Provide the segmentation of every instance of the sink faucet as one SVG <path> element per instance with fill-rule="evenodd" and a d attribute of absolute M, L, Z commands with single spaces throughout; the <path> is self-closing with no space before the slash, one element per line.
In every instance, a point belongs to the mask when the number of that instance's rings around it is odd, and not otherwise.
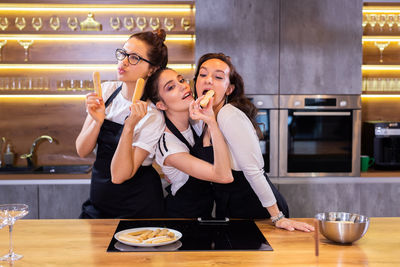
<path fill-rule="evenodd" d="M 47 135 L 42 135 L 34 140 L 31 147 L 30 151 L 28 154 L 24 154 L 19 157 L 22 159 L 26 159 L 28 167 L 34 167 L 36 159 L 35 149 L 39 142 L 39 141 L 44 140 L 48 140 L 50 144 L 51 143 L 53 142 L 53 138 Z"/>

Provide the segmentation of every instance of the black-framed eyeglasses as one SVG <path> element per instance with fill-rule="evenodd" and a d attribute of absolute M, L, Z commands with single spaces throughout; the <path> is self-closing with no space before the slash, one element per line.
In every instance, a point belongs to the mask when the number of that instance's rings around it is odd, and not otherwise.
<path fill-rule="evenodd" d="M 121 61 L 128 57 L 128 62 L 133 65 L 136 65 L 142 60 L 150 64 L 151 65 L 156 65 L 154 64 L 148 60 L 136 54 L 137 53 L 128 54 L 125 50 L 121 49 L 116 49 L 115 54 L 117 60 Z"/>

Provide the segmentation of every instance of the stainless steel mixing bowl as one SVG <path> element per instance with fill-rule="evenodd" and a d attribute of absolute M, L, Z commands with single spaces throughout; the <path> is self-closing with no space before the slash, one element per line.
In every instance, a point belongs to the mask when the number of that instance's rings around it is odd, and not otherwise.
<path fill-rule="evenodd" d="M 369 225 L 370 221 L 368 217 L 361 215 L 353 213 L 339 212 L 327 212 L 323 213 L 319 213 L 315 215 L 315 218 L 319 220 L 319 228 L 321 233 L 328 239 L 335 242 L 344 243 L 350 243 L 354 242 L 358 240 L 367 232 Z"/>

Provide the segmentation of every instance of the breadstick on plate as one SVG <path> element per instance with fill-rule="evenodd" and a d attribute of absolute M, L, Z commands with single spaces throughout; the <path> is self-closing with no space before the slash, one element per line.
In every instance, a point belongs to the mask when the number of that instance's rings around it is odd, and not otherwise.
<path fill-rule="evenodd" d="M 142 97 L 144 86 L 145 84 L 144 79 L 140 78 L 136 81 L 136 84 L 134 94 L 132 98 L 132 102 L 134 102 Z"/>
<path fill-rule="evenodd" d="M 157 243 L 162 243 L 171 241 L 175 240 L 175 238 L 165 237 L 167 236 L 163 236 L 150 240 L 146 241 L 146 243 L 156 244 Z"/>
<path fill-rule="evenodd" d="M 128 235 L 134 236 L 138 236 L 142 234 L 146 231 L 148 230 L 139 230 L 141 231 L 137 231 L 128 233 Z"/>
<path fill-rule="evenodd" d="M 99 72 L 95 71 L 94 73 L 93 71 L 93 81 L 94 89 L 98 96 L 101 97 L 102 97 L 101 81 Z"/>
<path fill-rule="evenodd" d="M 213 97 L 215 93 L 214 90 L 209 90 L 205 95 L 205 96 L 200 102 L 200 106 L 204 108 L 208 105 L 208 103 L 211 98 L 212 97 Z"/>
<path fill-rule="evenodd" d="M 167 230 L 169 229 L 162 229 L 159 233 L 155 235 L 157 237 L 162 236 L 166 236 L 169 231 Z"/>
<path fill-rule="evenodd" d="M 119 236 L 119 240 L 120 239 L 124 241 L 135 243 L 142 243 L 143 241 L 143 239 L 136 237 L 131 236 L 126 234 L 123 234 Z"/>
<path fill-rule="evenodd" d="M 161 230 L 159 229 L 157 229 L 153 231 L 148 235 L 148 238 L 152 238 L 156 236 Z"/>

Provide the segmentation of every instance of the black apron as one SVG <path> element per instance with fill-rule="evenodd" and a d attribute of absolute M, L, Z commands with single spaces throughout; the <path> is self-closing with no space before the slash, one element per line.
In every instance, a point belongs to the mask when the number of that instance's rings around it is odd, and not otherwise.
<path fill-rule="evenodd" d="M 189 176 L 188 181 L 176 192 L 175 196 L 172 195 L 171 190 L 171 184 L 166 189 L 168 193 L 165 200 L 166 208 L 166 217 L 175 218 L 188 218 L 207 217 L 211 217 L 212 210 L 214 205 L 213 193 L 211 183 L 207 181 L 205 181 Z M 203 137 L 198 137 L 191 125 L 190 125 L 195 141 L 195 145 L 192 147 L 184 137 L 168 118 L 165 116 L 166 125 L 171 132 L 188 147 L 191 155 L 204 160 L 214 156 L 211 148 L 211 155 L 205 153 L 202 147 L 202 142 L 198 141 Z"/>
<path fill-rule="evenodd" d="M 257 196 L 251 187 L 242 171 L 236 171 L 232 170 L 234 181 L 229 184 L 218 184 L 214 183 L 214 190 L 216 205 L 216 217 L 242 218 L 257 219 L 270 218 L 271 216 L 266 208 L 262 206 L 262 204 Z M 271 182 L 266 174 L 264 172 L 264 176 L 271 188 L 277 202 L 279 210 L 287 217 L 289 217 L 289 209 L 285 199 Z"/>
<path fill-rule="evenodd" d="M 107 120 L 103 121 L 97 141 L 98 148 L 96 158 L 92 170 L 90 193 L 90 197 L 82 206 L 82 211 L 80 218 L 87 219 L 110 218 L 149 218 L 162 217 L 164 205 L 161 181 L 158 172 L 151 166 L 140 166 L 138 170 L 134 176 L 121 184 L 114 184 L 111 180 L 111 173 L 110 168 L 112 159 L 116 149 L 123 129 L 123 125 Z M 109 105 L 121 90 L 121 85 L 110 97 L 105 104 L 106 108 Z"/>

